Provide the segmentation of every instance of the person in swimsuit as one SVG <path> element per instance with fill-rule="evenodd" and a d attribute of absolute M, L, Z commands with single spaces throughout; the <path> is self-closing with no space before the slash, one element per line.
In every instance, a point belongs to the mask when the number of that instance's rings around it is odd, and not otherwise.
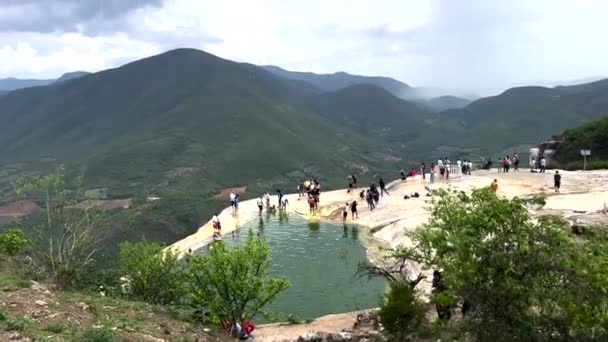
<path fill-rule="evenodd" d="M 346 203 L 342 210 L 343 218 L 343 222 L 347 222 L 346 221 L 350 207 L 348 202 L 346 202 Z"/>
<path fill-rule="evenodd" d="M 309 207 L 309 213 L 312 215 L 316 214 L 315 213 L 315 201 L 314 196 L 310 195 L 309 195 L 308 199 Z"/>

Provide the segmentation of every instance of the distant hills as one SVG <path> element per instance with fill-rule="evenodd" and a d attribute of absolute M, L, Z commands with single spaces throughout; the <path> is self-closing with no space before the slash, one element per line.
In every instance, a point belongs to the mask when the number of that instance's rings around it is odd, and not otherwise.
<path fill-rule="evenodd" d="M 434 110 L 439 112 L 450 109 L 459 109 L 465 107 L 473 101 L 471 100 L 459 97 L 447 95 L 445 96 L 441 96 L 432 98 L 427 100 L 427 104 Z"/>
<path fill-rule="evenodd" d="M 510 89 L 497 96 L 483 98 L 473 102 L 464 108 L 445 111 L 441 113 L 442 117 L 447 120 L 454 120 L 467 132 L 466 137 L 462 139 L 463 143 L 469 146 L 476 146 L 484 148 L 487 152 L 493 152 L 511 148 L 521 145 L 535 144 L 567 128 L 576 126 L 586 121 L 598 118 L 608 114 L 608 80 L 604 80 L 586 84 L 553 88 L 537 87 L 520 87 Z"/>
<path fill-rule="evenodd" d="M 385 89 L 395 96 L 400 97 L 407 97 L 411 90 L 410 86 L 400 81 L 387 77 L 380 77 L 353 75 L 345 72 L 338 72 L 331 74 L 319 74 L 308 72 L 303 72 L 289 71 L 276 66 L 263 66 L 264 69 L 274 74 L 287 79 L 302 81 L 309 83 L 324 92 L 330 92 L 335 91 L 355 85 L 364 84 L 370 84 Z"/>
<path fill-rule="evenodd" d="M 81 71 L 77 71 L 64 74 L 57 79 L 26 79 L 8 78 L 0 79 L 0 96 L 3 92 L 7 92 L 19 89 L 26 88 L 30 87 L 43 86 L 51 84 L 55 82 L 59 82 L 68 80 L 86 75 L 91 73 Z"/>
<path fill-rule="evenodd" d="M 437 116 L 423 106 L 413 102 L 406 101 L 396 97 L 383 88 L 369 84 L 357 84 L 332 92 L 328 92 L 311 98 L 312 109 L 342 127 L 352 128 L 356 134 L 363 135 L 378 140 L 401 144 L 418 138 L 423 129 L 429 127 L 428 123 Z"/>

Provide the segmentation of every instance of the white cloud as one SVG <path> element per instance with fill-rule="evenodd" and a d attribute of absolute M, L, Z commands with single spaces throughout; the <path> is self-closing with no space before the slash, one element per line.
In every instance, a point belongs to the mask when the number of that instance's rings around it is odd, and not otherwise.
<path fill-rule="evenodd" d="M 160 1 L 126 1 L 123 13 L 119 11 L 121 2 L 112 0 L 112 7 L 104 10 L 101 0 L 89 0 L 97 3 L 99 14 L 89 6 L 61 22 L 64 28 L 76 27 L 72 34 L 56 31 L 23 32 L 23 26 L 0 33 L 0 76 L 50 77 L 78 69 L 98 70 L 176 47 L 192 47 L 202 49 L 226 58 L 260 64 L 272 64 L 292 69 L 321 72 L 345 71 L 364 74 L 393 76 L 413 85 L 432 85 L 456 89 L 460 92 L 492 93 L 513 85 L 608 75 L 608 50 L 603 41 L 608 32 L 603 16 L 608 10 L 608 3 L 600 0 L 492 0 L 442 0 L 330 1 L 312 0 L 308 1 L 282 0 L 236 1 L 165 0 L 161 8 Z M 16 20 L 15 7 L 3 7 L 0 1 L 0 18 Z M 54 2 L 64 4 L 73 0 L 46 0 L 46 4 Z"/>

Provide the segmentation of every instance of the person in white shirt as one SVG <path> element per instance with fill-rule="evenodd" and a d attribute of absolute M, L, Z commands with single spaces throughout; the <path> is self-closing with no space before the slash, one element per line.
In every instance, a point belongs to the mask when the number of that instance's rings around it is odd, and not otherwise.
<path fill-rule="evenodd" d="M 212 221 L 212 225 L 215 231 L 221 231 L 221 226 L 218 215 L 219 214 L 215 213 L 212 218 L 211 221 Z"/>
<path fill-rule="evenodd" d="M 270 210 L 270 195 L 267 191 L 264 196 L 264 197 L 266 204 L 266 209 L 269 210 Z"/>
<path fill-rule="evenodd" d="M 287 196 L 282 196 L 281 198 L 281 202 L 280 209 L 286 210 L 284 209 L 286 209 L 289 202 L 288 201 L 288 200 Z"/>
<path fill-rule="evenodd" d="M 236 208 L 236 196 L 234 192 L 231 192 L 230 195 L 230 199 L 231 207 L 233 208 L 233 212 Z"/>
<path fill-rule="evenodd" d="M 540 162 L 541 168 L 540 172 L 545 173 L 546 167 L 546 161 L 545 157 L 542 157 L 541 161 Z"/>
<path fill-rule="evenodd" d="M 445 169 L 444 164 L 442 159 L 439 159 L 437 165 L 437 166 L 439 169 L 440 176 L 443 178 L 445 174 Z"/>
<path fill-rule="evenodd" d="M 263 209 L 263 195 L 259 197 L 257 201 L 257 205 L 259 209 L 259 213 L 261 216 Z"/>

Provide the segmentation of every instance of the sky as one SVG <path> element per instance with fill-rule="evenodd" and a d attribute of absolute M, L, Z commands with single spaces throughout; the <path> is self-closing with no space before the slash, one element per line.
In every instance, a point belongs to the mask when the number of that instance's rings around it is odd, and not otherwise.
<path fill-rule="evenodd" d="M 513 86 L 533 84 L 552 85 L 608 75 L 608 44 L 604 43 L 608 34 L 605 16 L 608 11 L 608 1 L 596 0 L 318 0 L 0 0 L 0 77 L 53 78 L 71 70 L 99 71 L 179 47 L 198 48 L 227 59 L 263 65 L 277 65 L 290 70 L 326 73 L 341 71 L 358 74 L 391 76 L 413 86 L 439 87 L 460 94 L 491 95 Z"/>

